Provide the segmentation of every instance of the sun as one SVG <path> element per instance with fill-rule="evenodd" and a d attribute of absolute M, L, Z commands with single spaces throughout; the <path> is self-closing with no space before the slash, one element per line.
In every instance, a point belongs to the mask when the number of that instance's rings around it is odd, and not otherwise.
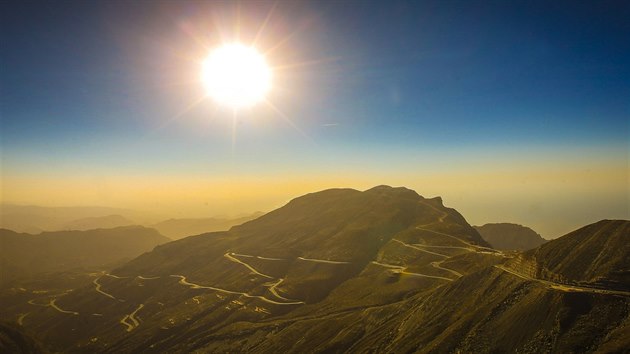
<path fill-rule="evenodd" d="M 255 48 L 233 43 L 216 48 L 203 63 L 202 80 L 209 96 L 213 98 L 217 103 L 236 109 L 249 107 L 264 100 L 271 87 L 271 71 L 264 57 Z"/>

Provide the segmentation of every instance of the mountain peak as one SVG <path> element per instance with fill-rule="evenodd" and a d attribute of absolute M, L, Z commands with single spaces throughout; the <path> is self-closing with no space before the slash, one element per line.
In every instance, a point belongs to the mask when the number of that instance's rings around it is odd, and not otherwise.
<path fill-rule="evenodd" d="M 364 193 L 369 193 L 392 194 L 397 194 L 402 195 L 406 194 L 418 197 L 420 196 L 413 190 L 409 189 L 405 187 L 394 187 L 386 185 L 379 185 L 364 191 Z"/>

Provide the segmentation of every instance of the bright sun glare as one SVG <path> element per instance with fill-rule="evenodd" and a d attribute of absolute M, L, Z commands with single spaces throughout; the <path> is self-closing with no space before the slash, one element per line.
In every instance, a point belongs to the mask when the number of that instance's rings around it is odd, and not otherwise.
<path fill-rule="evenodd" d="M 253 48 L 238 44 L 228 44 L 214 50 L 203 64 L 202 78 L 208 94 L 217 102 L 235 109 L 249 107 L 263 100 L 271 87 L 271 72 L 263 56 Z"/>

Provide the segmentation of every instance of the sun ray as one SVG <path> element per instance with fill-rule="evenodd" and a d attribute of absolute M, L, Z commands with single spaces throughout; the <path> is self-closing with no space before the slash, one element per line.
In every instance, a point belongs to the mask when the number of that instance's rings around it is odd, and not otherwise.
<path fill-rule="evenodd" d="M 297 34 L 298 30 L 296 30 L 290 34 L 286 36 L 282 39 L 275 45 L 268 49 L 263 53 L 266 57 L 267 56 L 274 51 L 279 48 L 287 42 L 295 35 Z"/>
<path fill-rule="evenodd" d="M 327 58 L 317 59 L 289 64 L 279 66 L 275 66 L 271 68 L 274 70 L 282 70 L 300 67 L 310 66 L 339 61 L 342 58 L 339 56 L 335 57 L 331 57 Z"/>
<path fill-rule="evenodd" d="M 252 42 L 252 46 L 256 46 L 258 41 L 260 37 L 264 31 L 276 8 L 279 2 L 280 1 L 275 1 L 272 6 L 267 15 L 264 21 L 258 31 L 253 41 Z"/>
<path fill-rule="evenodd" d="M 155 89 L 168 88 L 184 86 L 190 86 L 188 87 L 198 86 L 202 82 L 198 79 L 190 79 L 192 80 L 180 81 L 176 81 L 164 83 L 148 85 L 134 88 L 127 91 L 127 94 L 136 93 L 146 92 L 148 90 Z"/>
<path fill-rule="evenodd" d="M 265 57 L 271 53 L 284 45 L 291 39 L 296 35 L 301 32 L 307 28 L 311 25 L 311 21 L 308 21 L 303 23 L 296 29 L 292 32 L 283 38 L 277 43 L 266 51 L 264 53 Z"/>
<path fill-rule="evenodd" d="M 190 111 L 207 98 L 206 94 L 201 96 L 193 100 L 180 111 L 174 115 L 170 117 L 158 125 L 150 131 L 150 134 L 162 130 L 173 122 L 177 120 Z"/>
<path fill-rule="evenodd" d="M 194 25 L 187 22 L 185 22 L 179 25 L 180 30 L 195 42 L 198 46 L 202 48 L 206 51 L 208 51 L 212 48 L 208 44 L 207 38 L 203 35 L 198 32 L 200 32 L 197 26 Z"/>
<path fill-rule="evenodd" d="M 264 102 L 275 112 L 290 126 L 304 137 L 309 141 L 313 143 L 315 143 L 316 142 L 301 129 L 284 113 L 278 108 L 270 101 L 264 98 Z"/>
<path fill-rule="evenodd" d="M 230 29 L 226 29 L 223 25 L 222 27 L 221 24 L 220 18 L 218 14 L 214 13 L 213 15 L 212 13 L 212 19 L 211 21 L 212 25 L 212 29 L 210 29 L 210 33 L 216 33 L 217 35 L 213 37 L 218 38 L 218 43 L 223 44 L 230 42 L 234 38 L 229 38 L 229 36 L 225 33 Z"/>
<path fill-rule="evenodd" d="M 231 136 L 231 152 L 233 156 L 236 142 L 236 129 L 237 117 L 238 113 L 236 108 L 235 107 L 232 111 L 232 117 Z"/>
<path fill-rule="evenodd" d="M 240 41 L 241 21 L 241 5 L 240 0 L 236 0 L 236 19 L 234 25 L 235 25 L 234 32 L 236 35 L 236 41 Z"/>

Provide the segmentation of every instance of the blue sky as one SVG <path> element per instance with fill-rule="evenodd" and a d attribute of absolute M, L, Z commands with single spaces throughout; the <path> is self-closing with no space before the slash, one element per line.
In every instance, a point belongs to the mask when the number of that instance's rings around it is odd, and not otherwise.
<path fill-rule="evenodd" d="M 565 183 L 593 190 L 599 184 L 616 184 L 613 190 L 602 194 L 597 201 L 610 217 L 628 217 L 628 160 L 630 129 L 630 5 L 622 1 L 549 2 L 545 1 L 418 1 L 242 2 L 71 1 L 63 2 L 2 2 L 1 88 L 3 201 L 55 205 L 98 203 L 96 199 L 54 200 L 16 191 L 30 189 L 23 176 L 39 176 L 37 184 L 49 177 L 105 180 L 129 176 L 171 178 L 175 186 L 190 176 L 235 179 L 256 176 L 273 176 L 293 186 L 253 203 L 244 197 L 232 204 L 207 198 L 218 207 L 210 211 L 196 209 L 191 200 L 190 213 L 267 210 L 312 187 L 334 187 L 334 174 L 344 174 L 339 186 L 363 188 L 371 184 L 409 184 L 421 194 L 438 194 L 476 223 L 493 221 L 492 206 L 475 207 L 483 192 L 466 197 L 452 191 L 451 185 L 413 183 L 431 175 L 463 178 L 484 170 L 488 178 L 507 183 L 502 171 L 562 169 L 561 186 L 540 183 L 532 188 L 548 188 L 551 197 L 558 188 L 569 192 Z M 248 44 L 272 13 L 256 45 L 265 53 L 274 70 L 274 87 L 269 98 L 282 113 L 263 106 L 239 113 L 234 141 L 231 132 L 231 114 L 206 99 L 187 109 L 203 92 L 199 79 L 199 61 L 219 42 L 239 39 Z M 580 224 L 579 212 L 569 215 L 558 230 L 549 225 L 554 212 L 567 214 L 562 204 L 544 215 L 495 214 L 525 222 L 531 220 L 554 233 Z M 486 199 L 496 201 L 498 210 L 528 200 L 506 187 L 501 196 Z M 570 184 L 577 171 L 607 170 L 609 174 L 594 180 L 584 175 Z M 138 201 L 104 199 L 100 202 L 114 206 L 147 207 Z M 305 174 L 326 176 L 321 182 L 295 187 Z M 284 119 L 290 119 L 302 132 L 292 128 Z M 373 179 L 355 179 L 370 174 Z"/>

